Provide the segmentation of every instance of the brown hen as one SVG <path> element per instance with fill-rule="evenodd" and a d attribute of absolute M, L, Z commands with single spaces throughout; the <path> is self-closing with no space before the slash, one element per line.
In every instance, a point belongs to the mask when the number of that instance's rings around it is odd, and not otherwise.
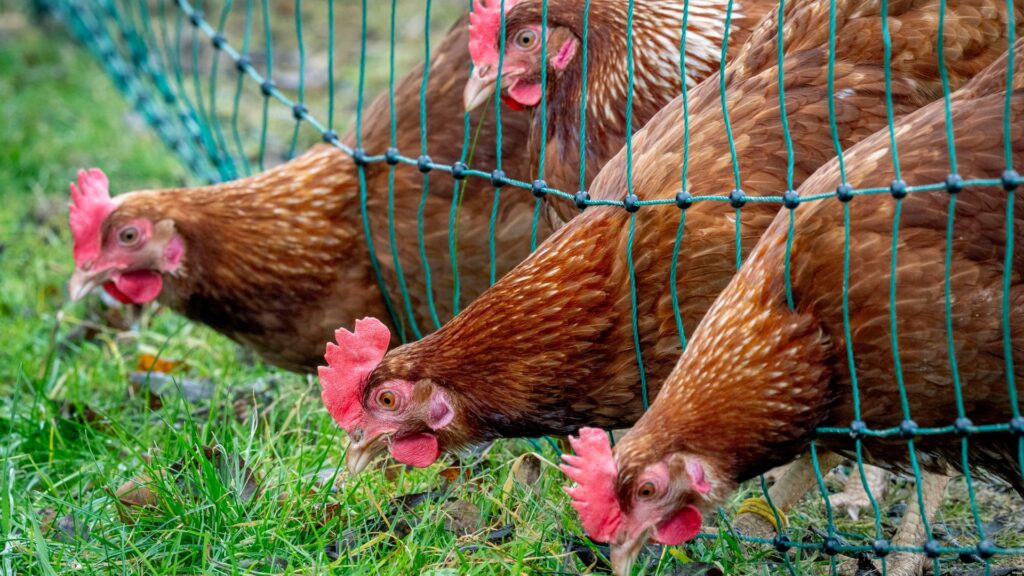
<path fill-rule="evenodd" d="M 613 543 L 615 573 L 627 575 L 630 561 L 649 534 L 684 523 L 690 528 L 666 533 L 692 537 L 695 510 L 710 510 L 742 482 L 804 451 L 820 425 L 817 443 L 822 448 L 853 456 L 857 443 L 844 428 L 887 431 L 886 435 L 864 434 L 861 441 L 865 461 L 909 473 L 911 453 L 924 470 L 941 475 L 969 460 L 971 468 L 1001 478 L 1024 497 L 1024 463 L 1019 457 L 1024 427 L 1014 386 L 1024 375 L 1024 254 L 1011 248 L 1024 243 L 1024 201 L 1014 193 L 1023 181 L 1011 168 L 1024 160 L 1024 41 L 1018 41 L 1011 99 L 1007 100 L 1008 62 L 1004 57 L 951 98 L 954 159 L 947 146 L 944 102 L 939 100 L 895 124 L 898 172 L 888 130 L 882 130 L 844 153 L 845 181 L 856 189 L 890 188 L 894 194 L 855 196 L 801 204 L 796 211 L 789 260 L 792 308 L 787 295 L 786 263 L 791 214 L 779 213 L 744 265 L 707 313 L 653 406 L 611 452 L 603 435 L 586 429 L 577 443 L 582 449 L 565 470 L 580 484 L 572 492 L 588 530 Z M 843 180 L 839 161 L 832 161 L 806 180 L 801 189 L 806 195 L 832 189 Z M 944 183 L 945 189 L 907 192 L 907 186 Z M 967 456 L 955 429 L 968 436 Z"/>
<path fill-rule="evenodd" d="M 310 371 L 322 362 L 324 346 L 336 328 L 367 314 L 390 317 L 371 264 L 360 211 L 359 169 L 348 154 L 327 144 L 319 145 L 290 162 L 241 180 L 197 188 L 138 191 L 113 197 L 98 197 L 76 211 L 88 215 L 75 236 L 77 267 L 69 290 L 74 299 L 101 285 L 125 301 L 144 302 L 155 297 L 191 319 L 205 323 L 253 350 L 269 362 L 291 370 Z M 429 191 L 423 213 L 424 246 L 433 280 L 428 287 L 418 241 L 417 219 L 425 178 L 412 164 L 394 166 L 394 219 L 398 259 L 406 280 L 410 302 L 403 301 L 388 237 L 388 164 L 377 162 L 365 165 L 367 208 L 376 256 L 379 260 L 391 306 L 408 338 L 436 329 L 427 297 L 431 296 L 440 321 L 451 317 L 455 306 L 454 279 L 449 251 L 449 216 L 457 183 L 448 172 L 435 170 L 428 175 Z M 463 104 L 458 90 L 472 66 L 467 48 L 467 21 L 463 18 L 434 50 L 425 97 L 427 150 L 435 163 L 452 164 L 460 159 L 463 139 Z M 462 302 L 475 298 L 488 286 L 491 265 L 487 237 L 495 194 L 487 179 L 469 178 L 465 182 L 456 228 Z M 529 253 L 533 198 L 527 194 L 505 193 L 500 199 L 495 228 L 496 273 L 507 271 Z M 397 150 L 414 158 L 420 154 L 420 65 L 396 86 Z M 390 145 L 388 95 L 383 93 L 366 112 L 362 143 L 368 154 L 383 154 Z M 482 123 L 468 161 L 489 170 L 497 164 L 493 115 L 483 111 L 470 118 L 473 129 Z M 512 143 L 526 138 L 529 122 L 524 113 L 506 112 L 502 118 L 504 139 Z M 526 155 L 510 154 L 501 166 L 511 176 L 528 172 Z M 96 246 L 88 258 L 80 258 L 79 247 L 88 244 Z M 549 231 L 541 222 L 537 236 L 544 238 Z M 83 190 L 100 181 L 85 179 Z M 353 145 L 354 133 L 342 140 Z"/>

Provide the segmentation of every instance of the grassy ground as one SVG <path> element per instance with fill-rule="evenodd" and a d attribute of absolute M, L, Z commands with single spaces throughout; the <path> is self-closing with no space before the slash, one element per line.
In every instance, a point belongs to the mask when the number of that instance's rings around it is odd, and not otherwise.
<path fill-rule="evenodd" d="M 318 402 L 316 381 L 271 369 L 239 352 L 231 342 L 166 310 L 126 311 L 108 309 L 96 299 L 66 305 L 64 285 L 72 267 L 66 220 L 67 183 L 78 166 L 101 165 L 124 189 L 189 183 L 188 175 L 139 123 L 89 58 L 64 40 L 60 29 L 36 29 L 0 2 L 0 296 L 0 520 L 0 574 L 51 574 L 70 569 L 83 574 L 190 574 L 291 573 L 442 574 L 583 573 L 594 569 L 594 548 L 579 541 L 579 528 L 560 489 L 564 479 L 553 467 L 555 450 L 521 441 L 505 442 L 464 462 L 462 471 L 443 463 L 419 472 L 383 465 L 354 481 L 339 470 L 345 442 Z M 649 574 L 759 574 L 783 571 L 778 555 L 762 548 L 744 547 L 728 536 L 670 550 L 656 550 L 645 560 Z M 1002 545 L 1022 545 L 1020 503 L 998 489 L 983 487 L 979 492 L 986 529 Z M 973 544 L 973 526 L 962 488 L 955 487 L 936 524 L 942 543 Z M 799 539 L 825 528 L 821 500 L 811 498 L 790 516 Z M 901 515 L 905 483 L 883 502 L 885 529 L 890 531 Z M 791 557 L 796 569 L 814 574 L 826 569 L 826 558 L 806 554 Z M 872 534 L 872 521 L 840 521 L 846 534 Z M 968 573 L 978 565 L 949 564 L 950 573 Z"/>

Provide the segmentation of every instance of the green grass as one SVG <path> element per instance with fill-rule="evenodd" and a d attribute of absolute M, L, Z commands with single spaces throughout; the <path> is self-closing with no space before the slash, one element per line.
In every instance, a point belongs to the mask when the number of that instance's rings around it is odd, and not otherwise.
<path fill-rule="evenodd" d="M 227 340 L 166 310 L 146 309 L 132 326 L 124 326 L 95 298 L 67 305 L 64 285 L 72 267 L 66 220 L 67 184 L 78 167 L 101 165 L 116 184 L 114 191 L 191 183 L 185 171 L 135 118 L 90 58 L 67 41 L 59 28 L 32 28 L 21 15 L 0 10 L 0 331 L 0 534 L 0 574 L 53 574 L 70 569 L 83 574 L 227 574 L 260 573 L 470 574 L 583 573 L 589 568 L 564 545 L 567 538 L 579 536 L 579 527 L 561 490 L 564 480 L 551 464 L 557 455 L 545 446 L 538 480 L 524 485 L 515 480 L 516 460 L 536 447 L 524 441 L 502 442 L 484 455 L 464 460 L 468 473 L 450 482 L 440 475 L 447 463 L 418 471 L 381 466 L 354 480 L 336 468 L 343 463 L 344 439 L 320 405 L 316 380 L 277 371 L 245 357 Z M 715 562 L 728 574 L 761 574 L 781 571 L 776 554 L 724 537 L 661 553 L 654 572 L 695 574 L 691 561 Z M 174 375 L 182 386 L 206 377 L 215 384 L 211 399 L 193 403 L 174 392 L 162 392 L 160 406 L 130 385 L 141 353 L 185 363 Z M 1000 519 L 1007 526 L 995 536 L 1002 545 L 1020 545 L 1019 504 L 1000 490 L 984 489 L 984 522 Z M 941 525 L 970 545 L 970 513 L 957 489 L 942 511 Z M 790 515 L 799 537 L 809 527 L 824 528 L 823 505 L 814 497 Z M 150 507 L 127 506 L 118 491 L 128 480 L 146 478 Z M 390 514 L 396 495 L 442 490 L 413 509 Z M 792 557 L 802 572 L 820 572 L 826 564 L 819 554 Z M 872 523 L 865 520 L 841 522 L 844 532 L 870 534 Z M 899 503 L 899 491 L 885 501 L 886 512 Z M 461 517 L 462 529 L 452 525 L 451 515 Z M 216 446 L 213 461 L 202 449 Z"/>

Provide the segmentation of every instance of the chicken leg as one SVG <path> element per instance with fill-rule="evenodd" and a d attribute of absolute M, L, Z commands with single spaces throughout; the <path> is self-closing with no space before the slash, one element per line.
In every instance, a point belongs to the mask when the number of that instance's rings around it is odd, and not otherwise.
<path fill-rule="evenodd" d="M 907 510 L 891 542 L 891 547 L 910 546 L 920 546 L 929 539 L 922 521 L 921 510 L 922 506 L 917 502 L 916 490 L 912 490 L 907 498 Z M 924 511 L 928 518 L 933 518 L 935 513 L 943 499 L 945 489 L 951 479 L 947 475 L 922 472 L 921 487 Z M 886 573 L 890 576 L 920 576 L 928 560 L 924 554 L 909 552 L 895 552 L 885 557 Z M 852 575 L 858 572 L 857 560 L 851 559 L 839 567 L 839 574 Z M 873 560 L 874 565 L 881 571 L 881 560 Z"/>
<path fill-rule="evenodd" d="M 816 483 L 816 476 L 812 457 L 809 451 L 787 467 L 781 477 L 768 491 L 769 498 L 777 510 L 784 512 L 797 503 Z M 749 536 L 771 538 L 776 532 L 773 515 L 751 511 L 740 513 L 733 524 L 734 529 Z M 824 471 L 830 470 L 842 462 L 842 457 L 831 452 L 819 452 L 818 457 L 819 468 Z"/>

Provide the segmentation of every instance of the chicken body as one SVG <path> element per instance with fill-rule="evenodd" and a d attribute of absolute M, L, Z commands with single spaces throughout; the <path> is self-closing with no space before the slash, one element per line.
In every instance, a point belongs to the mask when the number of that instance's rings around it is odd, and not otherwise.
<path fill-rule="evenodd" d="M 857 421 L 871 430 L 946 427 L 960 420 L 962 426 L 1024 425 L 1009 389 L 1024 376 L 1024 255 L 1017 249 L 1008 258 L 1007 243 L 1024 243 L 1024 200 L 1014 193 L 1022 179 L 1007 168 L 1024 162 L 1024 41 L 1018 41 L 1009 112 L 1010 135 L 1003 132 L 1007 60 L 1003 58 L 952 97 L 951 114 L 956 154 L 955 163 L 948 153 L 943 101 L 938 101 L 895 124 L 900 171 L 897 178 L 888 130 L 880 131 L 843 154 L 847 183 L 859 189 L 888 185 L 899 178 L 915 186 L 945 181 L 950 172 L 969 179 L 995 179 L 996 185 L 911 193 L 899 201 L 888 195 L 855 196 L 848 204 L 830 199 L 800 205 L 795 214 L 790 261 L 793 309 L 787 303 L 785 264 L 790 214 L 780 213 L 739 272 L 710 309 L 653 406 L 614 449 L 616 507 L 626 515 L 644 508 L 653 526 L 688 505 L 708 510 L 744 481 L 805 450 L 817 426 L 842 429 Z M 1003 479 L 1024 497 L 1024 463 L 1018 460 L 1020 437 L 1006 430 L 970 434 L 967 457 L 972 467 Z M 961 439 L 951 432 L 916 436 L 912 449 L 923 469 L 940 474 L 962 467 Z M 637 485 L 665 463 L 680 460 L 698 463 L 709 486 L 694 491 L 684 480 L 671 479 L 649 503 L 639 503 Z M 899 471 L 910 471 L 908 439 L 893 433 L 883 437 L 867 435 L 861 441 L 865 461 Z M 619 548 L 617 573 L 623 573 L 642 538 L 643 527 L 624 519 L 620 525 L 632 527 L 609 537 Z M 841 181 L 839 161 L 829 162 L 800 187 L 805 195 L 832 188 Z M 819 447 L 853 456 L 857 442 L 846 432 L 818 434 Z M 596 467 L 583 456 L 569 470 L 579 480 L 579 503 L 593 502 L 593 477 L 579 472 Z M 610 512 L 584 508 L 589 517 L 613 518 Z M 963 399 L 962 412 L 956 402 L 958 386 Z"/>
<path fill-rule="evenodd" d="M 633 338 L 629 259 L 633 217 L 631 257 L 635 274 L 637 332 L 651 400 L 678 359 L 682 347 L 670 289 L 673 251 L 682 213 L 665 207 L 643 207 L 633 216 L 618 206 L 591 207 L 560 230 L 443 329 L 415 343 L 392 350 L 368 376 L 358 394 L 368 423 L 383 415 L 374 403 L 377 393 L 398 383 L 415 392 L 406 414 L 387 413 L 387 426 L 374 426 L 379 435 L 357 434 L 348 454 L 384 450 L 386 437 L 433 434 L 445 450 L 495 438 L 567 434 L 587 425 L 613 428 L 630 426 L 644 411 L 643 395 Z M 786 158 L 782 146 L 775 45 L 777 22 L 772 14 L 725 73 L 726 94 L 745 190 L 750 196 L 776 194 L 786 189 Z M 737 261 L 735 217 L 741 218 L 740 245 L 749 249 L 775 216 L 779 204 L 748 203 L 738 211 L 723 202 L 696 202 L 686 210 L 676 278 L 681 324 L 689 334 L 734 273 Z M 833 150 L 827 121 L 828 1 L 787 3 L 785 19 L 785 82 L 788 122 L 793 133 L 797 184 L 830 159 Z M 837 134 L 845 148 L 885 125 L 884 73 L 878 3 L 838 2 L 837 33 L 847 40 L 836 57 L 835 75 Z M 936 32 L 937 0 L 890 5 L 890 23 L 906 33 L 893 48 L 893 109 L 897 117 L 920 107 L 942 93 L 930 40 Z M 691 148 L 685 189 L 694 195 L 727 194 L 735 186 L 715 76 L 690 92 L 689 119 Z M 678 99 L 658 114 L 634 140 L 634 190 L 641 199 L 673 198 L 680 189 L 679 168 L 684 163 L 683 104 Z M 1006 13 L 999 1 L 986 4 L 991 20 L 968 17 L 979 9 L 976 2 L 950 2 L 946 36 L 957 40 L 959 59 L 947 58 L 952 84 L 959 85 L 1005 50 Z M 595 198 L 620 200 L 627 191 L 625 155 L 621 152 L 605 168 L 592 186 Z M 422 417 L 424 398 L 437 398 L 439 390 L 455 414 L 449 425 L 434 430 Z"/>
<path fill-rule="evenodd" d="M 294 371 L 313 371 L 323 360 L 324 345 L 339 325 L 349 325 L 364 314 L 390 318 L 371 264 L 360 207 L 360 170 L 349 155 L 331 145 L 319 145 L 290 162 L 241 180 L 198 188 L 139 191 L 118 196 L 96 233 L 103 234 L 103 254 L 85 270 L 81 264 L 72 283 L 72 297 L 80 297 L 92 287 L 103 283 L 115 291 L 111 277 L 118 269 L 101 270 L 98 265 L 109 251 L 118 249 L 115 234 L 147 224 L 183 242 L 184 254 L 171 270 L 134 256 L 148 250 L 161 251 L 163 246 L 137 246 L 125 257 L 129 271 L 154 266 L 163 276 L 159 300 L 190 318 L 210 326 L 253 350 L 269 362 Z M 439 321 L 449 318 L 455 309 L 454 274 L 450 256 L 449 219 L 459 182 L 438 169 L 425 176 L 413 165 L 378 162 L 365 165 L 366 210 L 387 293 L 407 338 L 429 332 L 436 329 L 428 298 L 432 299 Z M 407 156 L 419 156 L 421 130 L 427 130 L 427 151 L 437 163 L 451 164 L 461 159 L 463 136 L 463 107 L 458 91 L 471 67 L 467 46 L 467 21 L 463 19 L 439 45 L 429 66 L 426 125 L 420 128 L 419 105 L 423 66 L 415 68 L 395 89 L 396 148 Z M 456 223 L 458 266 L 463 304 L 480 294 L 488 285 L 490 269 L 488 234 L 495 195 L 488 180 L 474 177 L 466 179 Z M 505 193 L 500 199 L 495 226 L 496 273 L 504 273 L 529 253 L 533 198 L 526 194 Z M 368 155 L 381 154 L 391 145 L 388 94 L 381 94 L 366 112 L 362 143 Z M 467 163 L 489 170 L 498 165 L 494 115 L 482 110 L 471 117 L 472 130 L 480 125 L 475 148 L 467 151 Z M 528 119 L 525 113 L 508 111 L 501 117 L 504 140 L 514 142 L 527 138 Z M 502 167 L 512 177 L 529 171 L 525 154 L 507 154 Z M 418 214 L 423 196 L 423 244 L 433 281 L 428 287 L 418 239 Z M 394 170 L 393 232 L 389 227 L 388 178 Z M 408 304 L 402 299 L 396 268 L 400 263 L 410 297 Z M 540 222 L 537 235 L 543 239 L 550 231 Z M 398 260 L 392 258 L 392 231 Z M 354 133 L 343 140 L 354 146 Z"/>
<path fill-rule="evenodd" d="M 586 24 L 583 4 L 567 0 L 547 1 L 547 95 L 543 109 L 539 103 L 543 62 L 541 39 L 545 2 L 538 0 L 506 0 L 506 52 L 502 64 L 502 78 L 497 79 L 500 38 L 500 10 L 491 6 L 496 26 L 471 28 L 471 40 L 492 45 L 486 57 L 474 57 L 475 71 L 465 89 L 468 108 L 484 103 L 499 83 L 514 103 L 517 94 L 530 94 L 535 99 L 518 101 L 533 113 L 529 144 L 534 173 L 550 186 L 568 192 L 588 188 L 599 171 L 624 145 L 627 138 L 647 124 L 660 109 L 682 93 L 680 55 L 684 8 L 687 12 L 685 78 L 690 89 L 719 69 L 726 21 L 730 16 L 729 57 L 731 61 L 766 13 L 778 4 L 771 0 L 750 0 L 735 3 L 729 16 L 729 0 L 637 0 L 633 7 L 634 96 L 630 104 L 628 87 L 627 40 L 630 36 L 628 2 L 624 0 L 592 0 Z M 568 221 L 579 211 L 571 204 L 557 201 L 549 204 L 558 222 Z M 584 152 L 585 177 L 580 183 L 580 109 L 584 102 L 587 140 Z M 584 94 L 583 43 L 587 41 L 586 100 Z M 534 38 L 524 47 L 522 42 Z"/>

